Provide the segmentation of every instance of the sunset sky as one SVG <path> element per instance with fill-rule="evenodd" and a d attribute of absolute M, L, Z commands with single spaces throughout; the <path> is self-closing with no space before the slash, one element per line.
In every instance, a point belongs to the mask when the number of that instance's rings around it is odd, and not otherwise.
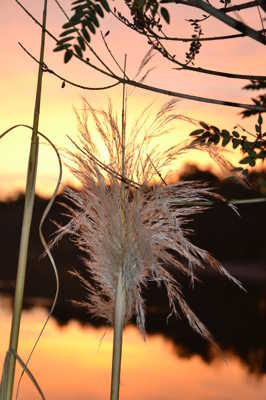
<path fill-rule="evenodd" d="M 25 54 L 18 45 L 19 40 L 35 56 L 39 58 L 40 30 L 21 9 L 14 0 L 2 0 L 0 18 L 1 33 L 0 38 L 1 59 L 0 68 L 1 91 L 0 104 L 0 133 L 17 123 L 32 124 L 38 65 Z M 85 96 L 93 106 L 106 109 L 110 98 L 116 111 L 120 112 L 122 86 L 105 91 L 85 91 L 68 85 L 62 90 L 61 82 L 47 72 L 44 76 L 39 130 L 49 136 L 60 149 L 72 147 L 66 136 L 70 135 L 73 139 L 77 138 L 77 126 L 73 107 L 80 108 L 82 104 L 81 96 Z M 166 62 L 157 54 L 151 62 L 150 66 L 155 68 L 144 83 L 184 93 L 240 102 L 250 103 L 250 97 L 255 94 L 241 89 L 248 81 L 205 76 L 190 72 L 173 70 L 173 65 Z M 264 75 L 266 58 L 264 46 L 248 38 L 241 38 L 224 41 L 204 43 L 196 65 L 209 68 L 239 73 Z M 1 185 L 0 190 L 1 196 L 12 195 L 15 191 L 24 189 L 30 137 L 30 131 L 19 128 L 1 141 L 0 174 Z M 118 61 L 122 64 L 125 52 L 128 58 L 127 72 L 130 77 L 134 76 L 142 59 L 148 48 L 143 38 L 125 28 L 110 15 L 101 22 L 103 32 L 109 30 L 108 43 Z M 180 100 L 175 108 L 177 113 L 213 123 L 218 126 L 230 129 L 239 121 L 246 129 L 253 129 L 254 118 L 243 121 L 239 115 L 240 109 L 212 105 L 186 100 Z M 53 70 L 67 78 L 84 85 L 97 87 L 112 83 L 110 79 L 94 71 L 74 60 L 67 65 L 63 64 L 63 53 L 53 53 L 54 42 L 47 37 L 45 63 Z M 39 193 L 49 195 L 55 183 L 58 169 L 55 156 L 47 146 L 41 146 L 37 189 Z M 155 111 L 170 98 L 162 95 L 135 89 L 129 98 L 128 111 L 130 121 L 144 109 L 151 102 Z M 189 25 L 183 20 L 192 16 L 192 10 L 179 5 L 178 11 L 171 15 L 173 21 L 169 33 L 180 36 L 189 36 L 191 32 Z M 54 35 L 59 35 L 65 19 L 53 0 L 48 0 L 48 28 Z M 213 19 L 203 25 L 205 36 L 220 34 L 230 34 L 236 32 Z M 186 138 L 193 126 L 181 120 L 176 123 L 176 129 L 170 140 L 173 144 Z M 255 9 L 241 12 L 241 19 L 260 30 L 259 10 Z M 117 72 L 116 67 L 105 50 L 99 34 L 95 42 L 98 52 L 107 64 Z M 42 1 L 25 0 L 23 4 L 40 20 L 42 12 Z M 210 165 L 208 158 L 195 153 L 185 158 L 206 166 Z M 184 61 L 184 54 L 188 46 L 178 43 L 175 52 L 180 59 Z M 63 182 L 72 182 L 71 174 L 65 168 Z M 61 3 L 69 10 L 71 2 L 66 0 Z M 176 168 L 180 169 L 184 161 L 182 158 Z"/>

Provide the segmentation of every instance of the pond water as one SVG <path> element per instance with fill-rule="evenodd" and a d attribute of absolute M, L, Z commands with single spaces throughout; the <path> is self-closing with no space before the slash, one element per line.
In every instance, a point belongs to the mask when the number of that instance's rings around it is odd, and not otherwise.
<path fill-rule="evenodd" d="M 145 342 L 134 325 L 130 325 L 125 329 L 123 351 L 120 396 L 121 400 L 233 400 L 237 399 L 246 400 L 266 400 L 266 375 L 263 370 L 259 372 L 251 371 L 249 367 L 229 346 L 224 353 L 224 358 L 212 347 L 209 351 L 211 357 L 207 360 L 195 351 L 187 352 L 182 346 L 175 343 L 168 337 L 159 333 L 148 334 Z M 76 320 L 70 320 L 66 325 L 60 325 L 55 319 L 51 319 L 30 362 L 30 369 L 38 381 L 47 399 L 56 400 L 101 400 L 109 398 L 110 378 L 112 351 L 112 329 L 103 326 L 97 327 L 82 324 Z M 21 333 L 19 345 L 19 354 L 25 360 L 31 349 L 35 339 L 47 314 L 45 308 L 36 305 L 29 310 L 24 310 L 21 326 Z M 4 358 L 8 345 L 11 314 L 10 297 L 0 297 L 0 365 L 2 366 Z M 21 387 L 19 399 L 34 400 L 40 398 L 28 377 L 24 376 Z M 16 381 L 21 368 L 17 367 Z M 265 358 L 265 349 L 261 357 Z M 255 358 L 259 353 L 255 352 Z"/>

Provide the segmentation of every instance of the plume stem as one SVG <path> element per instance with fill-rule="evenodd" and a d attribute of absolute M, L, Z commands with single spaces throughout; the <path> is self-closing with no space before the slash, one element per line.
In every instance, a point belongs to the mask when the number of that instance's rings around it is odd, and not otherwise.
<path fill-rule="evenodd" d="M 126 131 L 126 86 L 124 82 L 123 84 L 122 105 L 122 114 L 121 118 L 122 120 L 121 148 L 121 174 L 123 179 L 121 187 L 122 189 L 122 211 L 124 214 L 125 197 L 125 180 L 126 176 L 125 171 L 125 161 Z M 126 70 L 126 65 L 127 57 L 125 54 L 124 63 L 124 76 L 125 78 Z"/>
<path fill-rule="evenodd" d="M 118 277 L 115 298 L 114 323 L 113 351 L 112 368 L 111 396 L 111 400 L 118 400 L 119 398 L 120 377 L 122 349 L 123 329 L 125 321 L 126 303 L 126 285 L 123 281 L 123 267 L 121 267 Z M 121 137 L 121 174 L 123 179 L 121 185 L 121 213 L 122 223 L 125 224 L 126 217 L 125 212 L 126 193 L 125 180 L 126 171 L 125 170 L 125 152 L 126 130 L 126 93 L 125 82 L 123 86 L 121 124 L 122 122 Z M 125 54 L 124 63 L 124 77 L 126 73 L 126 56 Z"/>
<path fill-rule="evenodd" d="M 114 328 L 113 347 L 112 370 L 111 393 L 110 400 L 118 400 L 119 398 L 120 377 L 121 365 L 122 348 L 123 332 L 125 318 L 126 306 L 126 300 L 127 296 L 125 283 L 123 279 L 123 271 L 122 267 L 118 277 L 115 300 L 114 321 Z"/>

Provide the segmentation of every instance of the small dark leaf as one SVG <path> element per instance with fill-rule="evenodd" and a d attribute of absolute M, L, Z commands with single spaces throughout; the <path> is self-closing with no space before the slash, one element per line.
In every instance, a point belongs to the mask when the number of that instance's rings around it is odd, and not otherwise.
<path fill-rule="evenodd" d="M 220 137 L 218 133 L 215 133 L 213 137 L 213 143 L 216 145 L 219 143 Z"/>
<path fill-rule="evenodd" d="M 60 37 L 63 37 L 75 32 L 76 32 L 76 28 L 74 28 L 66 30 L 60 34 Z"/>
<path fill-rule="evenodd" d="M 239 138 L 240 135 L 239 134 L 237 131 L 233 131 L 232 134 L 234 137 Z"/>
<path fill-rule="evenodd" d="M 70 37 L 66 37 L 62 39 L 60 39 L 57 43 L 57 45 L 58 47 L 63 44 L 67 42 L 72 40 L 73 38 L 74 40 L 74 36 L 68 36 Z"/>
<path fill-rule="evenodd" d="M 264 159 L 266 156 L 266 151 L 262 150 L 261 152 L 257 154 L 257 158 L 262 159 Z"/>
<path fill-rule="evenodd" d="M 83 13 L 80 9 L 78 10 L 77 10 L 75 14 L 70 18 L 69 23 L 73 24 L 72 25 L 72 26 L 77 24 L 80 23 L 82 16 L 83 18 Z"/>
<path fill-rule="evenodd" d="M 202 134 L 201 138 L 204 139 L 212 137 L 212 134 L 208 131 L 206 131 Z"/>
<path fill-rule="evenodd" d="M 84 26 L 83 27 L 81 30 L 82 33 L 85 39 L 89 42 L 90 42 L 90 36 L 88 32 Z"/>
<path fill-rule="evenodd" d="M 95 4 L 95 10 L 100 17 L 104 18 L 104 11 L 103 13 L 102 9 L 99 4 Z"/>
<path fill-rule="evenodd" d="M 246 157 L 239 161 L 241 162 L 238 163 L 243 164 L 249 164 L 252 159 L 249 155 L 248 157 Z"/>
<path fill-rule="evenodd" d="M 219 133 L 224 137 L 226 137 L 230 136 L 230 135 L 229 131 L 228 131 L 224 129 Z"/>
<path fill-rule="evenodd" d="M 90 12 L 89 16 L 91 23 L 92 23 L 97 27 L 99 27 L 99 23 L 97 17 L 96 18 L 96 13 L 92 11 L 93 12 Z"/>
<path fill-rule="evenodd" d="M 201 121 L 199 122 L 202 127 L 208 130 L 209 130 L 209 127 L 205 122 Z"/>
<path fill-rule="evenodd" d="M 61 88 L 64 88 L 65 86 L 65 81 L 63 81 L 61 85 Z"/>
<path fill-rule="evenodd" d="M 75 50 L 77 54 L 81 59 L 83 55 L 81 48 L 79 46 L 75 44 L 74 47 Z"/>
<path fill-rule="evenodd" d="M 210 127 L 215 133 L 220 134 L 220 131 L 218 127 L 217 129 L 217 127 L 212 125 L 211 127 L 210 125 Z"/>
<path fill-rule="evenodd" d="M 231 138 L 230 138 L 229 134 L 228 136 L 224 136 L 223 138 L 222 145 L 224 147 L 229 143 Z"/>
<path fill-rule="evenodd" d="M 162 16 L 166 22 L 167 23 L 169 24 L 170 22 L 170 16 L 168 11 L 165 7 L 161 7 L 160 12 Z"/>
<path fill-rule="evenodd" d="M 204 132 L 204 129 L 199 129 L 192 131 L 189 135 L 189 136 L 193 136 L 198 135 Z"/>
<path fill-rule="evenodd" d="M 85 45 L 83 38 L 80 36 L 78 36 L 77 39 L 79 43 L 80 47 L 84 52 L 86 48 Z"/>
<path fill-rule="evenodd" d="M 110 30 L 109 30 L 105 33 L 104 37 L 106 37 L 110 34 Z"/>
<path fill-rule="evenodd" d="M 72 28 L 72 27 L 76 25 L 77 24 L 70 22 L 72 21 L 70 21 L 66 23 L 61 27 L 64 29 Z"/>
<path fill-rule="evenodd" d="M 69 49 L 67 49 L 64 55 L 64 63 L 68 63 L 72 57 L 73 55 L 73 51 Z"/>
<path fill-rule="evenodd" d="M 108 2 L 105 0 L 100 0 L 100 2 L 104 9 L 109 13 L 110 12 L 110 8 Z"/>
<path fill-rule="evenodd" d="M 87 24 L 86 25 L 93 34 L 97 33 L 96 32 L 96 31 L 93 25 L 89 19 L 86 19 L 85 23 L 83 24 Z"/>
<path fill-rule="evenodd" d="M 154 16 L 156 15 L 158 10 L 158 6 L 159 6 L 157 2 L 153 5 L 153 7 L 151 11 L 152 17 L 156 17 Z"/>
<path fill-rule="evenodd" d="M 243 170 L 243 168 L 241 167 L 236 167 L 232 169 L 232 172 L 236 172 L 234 173 L 238 172 L 242 172 Z"/>
<path fill-rule="evenodd" d="M 251 159 L 249 163 L 250 166 L 254 167 L 256 164 L 256 160 L 255 159 Z"/>
<path fill-rule="evenodd" d="M 84 3 L 87 1 L 85 0 L 76 0 L 72 2 L 73 5 L 80 4 L 80 3 Z"/>
<path fill-rule="evenodd" d="M 252 158 L 256 158 L 257 154 L 252 148 L 249 148 L 248 151 L 249 156 Z"/>
<path fill-rule="evenodd" d="M 255 127 L 255 129 L 257 133 L 261 133 L 261 126 L 256 124 Z"/>
<path fill-rule="evenodd" d="M 263 120 L 261 114 L 259 114 L 258 119 L 258 124 L 261 125 L 262 125 Z"/>
<path fill-rule="evenodd" d="M 84 3 L 86 4 L 83 4 L 77 5 L 71 8 L 71 10 L 77 12 L 77 11 L 80 12 L 80 11 L 84 12 L 84 10 L 88 8 L 88 4 Z"/>
<path fill-rule="evenodd" d="M 247 152 L 250 151 L 251 147 L 250 143 L 246 141 L 245 140 L 242 144 L 242 146 L 243 150 Z"/>
<path fill-rule="evenodd" d="M 192 147 L 194 145 L 202 144 L 202 139 L 201 138 L 198 138 L 194 139 L 191 143 Z M 204 141 L 203 142 L 204 144 Z"/>
<path fill-rule="evenodd" d="M 57 52 L 64 50 L 67 50 L 70 46 L 71 48 L 71 44 L 67 43 L 63 44 L 57 47 L 52 51 Z"/>
<path fill-rule="evenodd" d="M 214 140 L 213 136 L 210 136 L 207 142 L 208 145 L 211 145 L 214 141 Z"/>
<path fill-rule="evenodd" d="M 235 149 L 239 146 L 240 142 L 241 141 L 235 138 L 234 139 L 233 137 L 232 142 L 233 149 Z"/>

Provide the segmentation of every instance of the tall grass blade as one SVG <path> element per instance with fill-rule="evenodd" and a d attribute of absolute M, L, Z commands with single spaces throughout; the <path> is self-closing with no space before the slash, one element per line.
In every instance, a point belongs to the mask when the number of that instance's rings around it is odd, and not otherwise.
<path fill-rule="evenodd" d="M 33 128 L 28 166 L 24 211 L 21 238 L 20 244 L 18 266 L 15 294 L 10 340 L 9 348 L 12 353 L 11 354 L 8 366 L 7 387 L 7 398 L 4 400 L 11 400 L 13 390 L 15 369 L 16 357 L 14 356 L 17 352 L 23 298 L 25 279 L 27 260 L 29 238 L 32 216 L 35 193 L 35 185 L 37 169 L 39 141 L 37 131 L 38 131 L 42 82 L 43 72 L 42 68 L 44 60 L 45 38 L 45 34 L 47 10 L 47 0 L 44 0 L 43 12 L 41 41 L 40 54 L 40 60 L 36 93 L 35 105 L 33 123 Z"/>
<path fill-rule="evenodd" d="M 9 349 L 7 353 L 5 358 L 3 372 L 0 391 L 0 400 L 5 400 L 7 399 L 8 391 L 8 367 L 11 356 L 15 358 L 20 364 L 25 372 L 33 383 L 37 390 L 42 400 L 45 400 L 45 397 L 37 381 L 34 376 L 20 357 L 19 355 L 10 349 Z"/>
<path fill-rule="evenodd" d="M 23 367 L 23 370 L 20 377 L 17 388 L 16 399 L 18 399 L 20 385 L 24 372 L 26 372 L 33 383 L 37 388 L 39 392 L 41 392 L 38 385 L 36 385 L 36 380 L 31 378 L 34 377 L 27 367 L 31 357 L 47 324 L 53 312 L 58 298 L 59 290 L 59 279 L 57 270 L 55 262 L 42 232 L 42 227 L 55 200 L 62 178 L 62 164 L 60 155 L 56 147 L 50 139 L 45 135 L 38 131 L 37 130 L 38 135 L 44 138 L 53 149 L 55 152 L 58 160 L 59 168 L 59 174 L 55 189 L 53 194 L 50 200 L 43 213 L 40 223 L 39 227 L 39 231 L 40 239 L 44 248 L 46 254 L 47 254 L 52 266 L 55 275 L 56 285 L 56 289 L 54 299 L 51 307 L 47 317 L 38 336 L 30 353 L 27 359 L 26 363 L 24 363 L 17 353 L 13 352 L 14 355 Z M 9 350 L 6 355 L 3 368 L 1 381 L 0 386 L 0 400 L 5 400 L 7 397 L 7 376 L 8 364 L 10 356 L 13 351 Z M 19 127 L 29 128 L 32 132 L 33 127 L 23 124 L 18 124 L 9 128 L 4 132 L 0 136 L 0 140 L 5 136 Z"/>

